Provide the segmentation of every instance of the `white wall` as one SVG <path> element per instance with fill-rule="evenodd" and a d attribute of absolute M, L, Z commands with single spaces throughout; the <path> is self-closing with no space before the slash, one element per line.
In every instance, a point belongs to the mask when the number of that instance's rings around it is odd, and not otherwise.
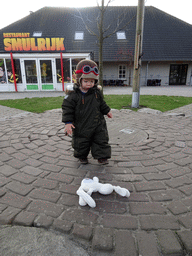
<path fill-rule="evenodd" d="M 147 79 L 161 79 L 161 85 L 165 86 L 169 86 L 169 82 L 170 64 L 174 64 L 176 62 L 148 62 L 150 63 L 143 62 L 142 65 L 141 72 L 140 81 L 141 86 L 146 86 L 147 84 Z M 122 64 L 127 66 L 126 73 L 126 75 L 127 81 L 124 82 L 128 85 L 128 75 L 129 77 L 128 70 L 128 63 L 123 62 L 121 63 L 117 63 L 105 62 L 103 71 L 104 76 L 104 80 L 113 79 L 118 79 L 118 66 Z M 189 63 L 185 62 L 182 64 L 188 64 L 188 69 L 187 76 L 186 85 L 191 85 L 192 87 L 192 63 Z M 131 73 L 133 78 L 133 67 Z M 131 86 L 133 81 L 133 79 L 132 78 L 131 81 Z"/>

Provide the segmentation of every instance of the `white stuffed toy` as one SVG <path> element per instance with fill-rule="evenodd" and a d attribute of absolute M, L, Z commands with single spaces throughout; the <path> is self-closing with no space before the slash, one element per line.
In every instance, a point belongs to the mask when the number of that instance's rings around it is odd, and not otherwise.
<path fill-rule="evenodd" d="M 115 189 L 115 192 L 124 197 L 128 197 L 130 196 L 130 192 L 126 189 L 119 186 L 114 186 L 110 184 L 105 184 L 99 183 L 99 179 L 96 177 L 95 177 L 92 179 L 86 178 L 82 180 L 81 185 L 77 191 L 76 192 L 78 196 L 79 194 L 79 204 L 82 206 L 88 205 L 93 208 L 97 205 L 91 196 L 91 194 L 94 192 L 98 192 L 104 195 L 106 195 L 111 194 Z"/>

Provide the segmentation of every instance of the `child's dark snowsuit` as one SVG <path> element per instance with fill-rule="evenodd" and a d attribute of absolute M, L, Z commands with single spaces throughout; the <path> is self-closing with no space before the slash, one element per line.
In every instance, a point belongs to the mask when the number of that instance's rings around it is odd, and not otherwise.
<path fill-rule="evenodd" d="M 72 146 L 74 149 L 74 156 L 78 158 L 86 158 L 88 155 L 91 148 L 92 155 L 95 159 L 106 158 L 111 158 L 111 148 L 108 142 L 109 138 L 105 119 L 104 117 L 110 110 L 109 106 L 104 102 L 103 98 L 99 89 L 95 86 L 89 89 L 87 93 L 83 94 L 77 85 L 75 85 L 74 90 L 71 94 L 66 96 L 63 102 L 62 107 L 63 112 L 62 117 L 62 122 L 67 123 L 73 123 L 75 127 L 73 131 L 72 140 Z"/>

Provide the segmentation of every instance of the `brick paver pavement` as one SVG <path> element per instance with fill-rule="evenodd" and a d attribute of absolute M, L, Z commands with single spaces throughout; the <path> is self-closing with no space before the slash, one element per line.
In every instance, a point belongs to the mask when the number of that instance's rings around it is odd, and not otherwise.
<path fill-rule="evenodd" d="M 113 111 L 114 119 L 107 119 L 112 149 L 112 156 L 108 166 L 101 166 L 90 156 L 88 165 L 82 166 L 73 156 L 73 152 L 71 148 L 71 138 L 64 136 L 60 110 L 49 111 L 42 114 L 36 114 L 13 110 L 11 115 L 9 108 L 1 107 L 0 124 L 0 224 L 9 224 L 49 228 L 68 233 L 71 238 L 81 243 L 93 255 L 123 255 L 128 256 L 188 255 L 192 254 L 192 105 L 164 114 L 157 115 L 128 111 Z M 80 185 L 81 180 L 85 177 L 91 178 L 96 175 L 102 183 L 109 183 L 129 189 L 132 195 L 128 198 L 123 198 L 114 193 L 106 196 L 94 192 L 93 197 L 96 202 L 96 208 L 84 207 L 79 206 L 76 192 Z M 185 115 L 176 115 L 172 113 L 184 113 Z"/>

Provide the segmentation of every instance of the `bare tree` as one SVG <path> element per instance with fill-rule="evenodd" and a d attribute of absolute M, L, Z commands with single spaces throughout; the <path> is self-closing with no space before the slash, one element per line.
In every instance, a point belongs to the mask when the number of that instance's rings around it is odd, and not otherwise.
<path fill-rule="evenodd" d="M 105 6 L 104 0 L 101 0 L 101 5 L 97 2 L 98 11 L 98 15 L 96 18 L 97 27 L 94 30 L 91 26 L 87 25 L 89 24 L 82 15 L 79 9 L 78 11 L 80 16 L 79 16 L 83 22 L 88 32 L 92 35 L 96 36 L 98 40 L 99 54 L 99 84 L 103 86 L 103 46 L 104 40 L 108 38 L 117 32 L 117 31 L 122 30 L 126 27 L 127 27 L 130 22 L 135 18 L 135 14 L 128 22 L 126 22 L 126 18 L 127 10 L 123 11 L 117 16 L 115 20 L 111 20 L 110 24 L 106 24 L 105 19 L 105 15 L 110 3 L 112 2 L 112 0 L 108 0 L 106 5 Z M 115 28 L 114 27 L 114 22 L 116 23 Z"/>

